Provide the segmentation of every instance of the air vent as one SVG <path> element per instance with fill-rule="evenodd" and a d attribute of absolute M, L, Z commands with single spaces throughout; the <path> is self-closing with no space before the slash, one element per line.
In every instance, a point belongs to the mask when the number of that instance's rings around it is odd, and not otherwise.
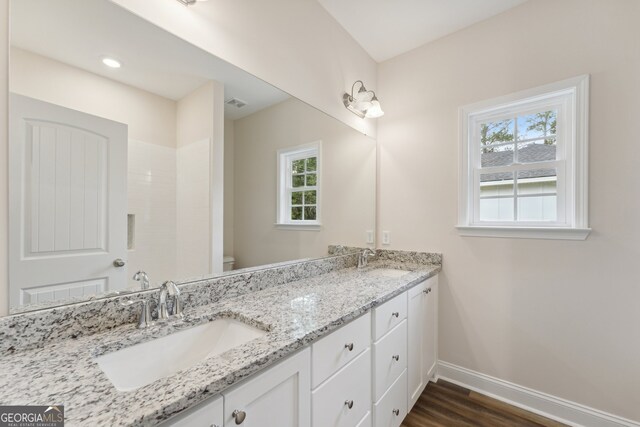
<path fill-rule="evenodd" d="M 230 106 L 233 106 L 237 108 L 241 108 L 247 105 L 247 103 L 246 102 L 235 98 L 232 98 L 228 100 L 224 103 Z"/>

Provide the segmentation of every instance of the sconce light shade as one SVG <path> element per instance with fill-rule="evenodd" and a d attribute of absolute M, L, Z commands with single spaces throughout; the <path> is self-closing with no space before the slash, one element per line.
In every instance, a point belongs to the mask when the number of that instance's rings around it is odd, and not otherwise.
<path fill-rule="evenodd" d="M 383 110 L 382 110 L 379 102 L 375 96 L 374 95 L 373 101 L 372 99 L 371 106 L 366 110 L 365 117 L 368 118 L 377 118 L 383 116 L 384 114 Z"/>
<path fill-rule="evenodd" d="M 343 103 L 348 110 L 362 118 L 376 118 L 382 116 L 384 113 L 376 96 L 374 91 L 368 91 L 365 87 L 362 81 L 358 80 L 352 86 L 351 94 L 347 93 L 343 93 Z M 358 91 L 354 93 L 357 84 L 360 84 Z"/>

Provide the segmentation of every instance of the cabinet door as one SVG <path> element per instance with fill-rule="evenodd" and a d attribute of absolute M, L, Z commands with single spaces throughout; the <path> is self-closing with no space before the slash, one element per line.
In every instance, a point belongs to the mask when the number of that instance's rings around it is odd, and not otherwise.
<path fill-rule="evenodd" d="M 434 372 L 437 359 L 437 323 L 438 277 L 436 276 L 426 280 L 426 292 L 424 300 L 425 320 L 423 334 L 423 371 L 426 383 L 431 378 Z"/>
<path fill-rule="evenodd" d="M 407 378 L 408 390 L 408 406 L 407 411 L 410 411 L 424 389 L 426 385 L 424 371 L 424 345 L 423 345 L 425 330 L 425 307 L 427 282 L 425 281 L 408 290 L 408 325 L 407 323 L 408 331 Z"/>
<path fill-rule="evenodd" d="M 310 427 L 310 350 L 307 348 L 299 353 L 255 376 L 224 394 L 224 427 L 230 427 L 240 425 L 244 427 Z"/>

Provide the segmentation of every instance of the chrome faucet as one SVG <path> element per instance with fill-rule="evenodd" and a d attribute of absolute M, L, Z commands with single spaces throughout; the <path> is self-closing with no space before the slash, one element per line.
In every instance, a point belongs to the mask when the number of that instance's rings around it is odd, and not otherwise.
<path fill-rule="evenodd" d="M 360 268 L 366 267 L 368 262 L 368 258 L 371 257 L 375 257 L 376 253 L 375 251 L 369 248 L 367 248 L 358 254 L 358 262 L 357 267 Z"/>
<path fill-rule="evenodd" d="M 158 310 L 158 319 L 161 320 L 167 319 L 171 316 L 179 318 L 183 318 L 182 308 L 182 304 L 180 296 L 180 291 L 176 284 L 172 281 L 165 281 L 160 288 L 160 296 Z M 173 303 L 171 313 L 169 313 L 167 305 L 167 296 L 173 297 Z"/>
<path fill-rule="evenodd" d="M 133 275 L 133 280 L 138 281 L 140 282 L 142 291 L 143 290 L 145 290 L 149 289 L 150 285 L 150 281 L 149 277 L 146 272 L 145 272 L 141 270 L 137 272 Z"/>

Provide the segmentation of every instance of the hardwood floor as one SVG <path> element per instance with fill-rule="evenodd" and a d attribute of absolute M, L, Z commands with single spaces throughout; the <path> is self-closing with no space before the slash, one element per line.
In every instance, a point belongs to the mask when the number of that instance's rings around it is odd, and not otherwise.
<path fill-rule="evenodd" d="M 440 379 L 437 383 L 429 383 L 425 390 L 403 422 L 402 427 L 497 427 L 560 427 L 565 425 L 469 390 Z"/>

